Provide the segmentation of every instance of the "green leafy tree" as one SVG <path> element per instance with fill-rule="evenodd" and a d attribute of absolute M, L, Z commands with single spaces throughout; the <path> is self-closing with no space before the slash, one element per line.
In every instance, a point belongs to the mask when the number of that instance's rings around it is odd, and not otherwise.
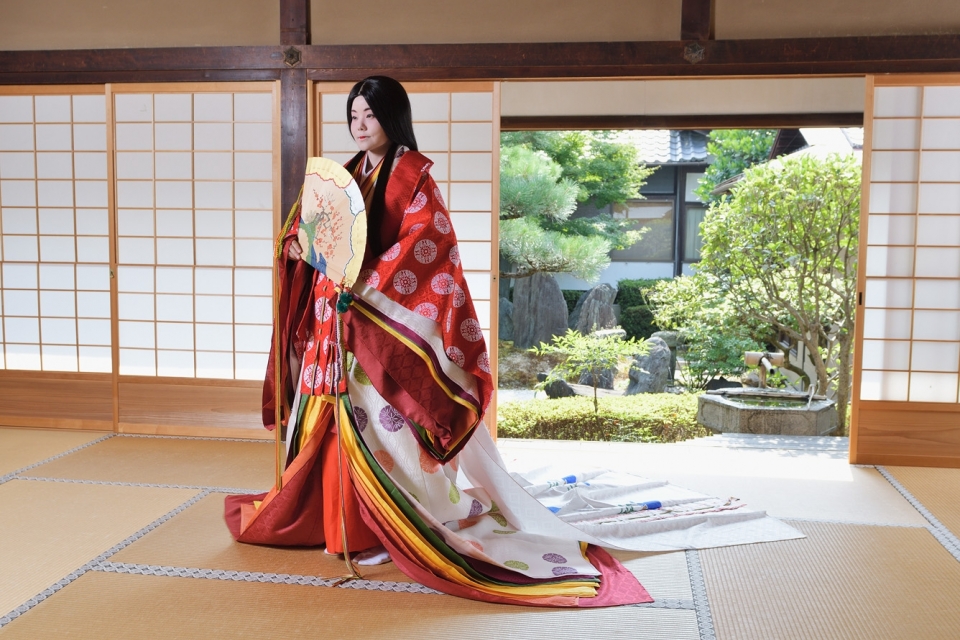
<path fill-rule="evenodd" d="M 776 137 L 776 130 L 744 130 L 716 130 L 710 133 L 707 145 L 708 153 L 714 158 L 701 179 L 695 193 L 703 202 L 712 202 L 722 198 L 711 193 L 722 182 L 742 173 L 748 168 L 767 160 Z"/>
<path fill-rule="evenodd" d="M 625 358 L 647 353 L 648 347 L 644 341 L 632 339 L 624 340 L 616 336 L 599 336 L 595 334 L 584 335 L 570 328 L 565 335 L 554 337 L 549 345 L 544 343 L 530 350 L 540 356 L 555 354 L 563 356 L 563 360 L 552 369 L 545 382 L 548 383 L 555 380 L 591 375 L 595 413 L 599 416 L 598 391 L 600 379 L 604 372 L 615 367 Z"/>
<path fill-rule="evenodd" d="M 509 267 L 501 272 L 501 278 L 520 278 L 539 272 L 554 273 L 569 272 L 584 280 L 595 281 L 609 263 L 609 251 L 627 248 L 641 239 L 643 231 L 633 228 L 632 221 L 617 219 L 608 214 L 579 218 L 570 218 L 577 202 L 591 201 L 599 207 L 639 197 L 639 189 L 651 171 L 638 163 L 636 148 L 631 144 L 619 142 L 611 132 L 540 132 L 503 133 L 501 139 L 500 252 Z"/>
<path fill-rule="evenodd" d="M 710 381 L 719 376 L 739 376 L 747 369 L 742 356 L 745 351 L 763 350 L 756 336 L 770 333 L 770 328 L 740 314 L 727 297 L 720 281 L 710 273 L 701 270 L 693 275 L 655 282 L 645 293 L 654 311 L 654 320 L 658 326 L 679 332 L 683 379 L 693 388 L 703 389 Z"/>
<path fill-rule="evenodd" d="M 716 203 L 710 210 L 702 226 L 704 244 L 699 270 L 713 277 L 728 304 L 750 322 L 772 327 L 803 346 L 816 372 L 816 391 L 826 395 L 833 376 L 841 434 L 846 429 L 846 410 L 850 395 L 857 272 L 861 169 L 856 157 L 832 155 L 825 160 L 805 155 L 750 168 L 729 199 Z"/>
<path fill-rule="evenodd" d="M 635 145 L 618 140 L 618 132 L 608 131 L 526 131 L 522 132 L 509 132 L 501 134 L 501 146 L 521 146 L 536 151 L 542 151 L 562 167 L 561 177 L 571 180 L 578 188 L 578 200 L 582 202 L 593 201 L 598 208 L 614 203 L 622 204 L 630 199 L 638 198 L 640 189 L 653 170 L 641 165 Z"/>
<path fill-rule="evenodd" d="M 609 262 L 610 241 L 601 234 L 580 235 L 566 234 L 549 226 L 561 225 L 567 221 L 576 206 L 577 187 L 568 179 L 561 177 L 562 168 L 544 153 L 520 146 L 514 146 L 501 149 L 500 232 L 500 253 L 511 266 L 511 270 L 501 273 L 502 278 L 522 278 L 541 272 L 553 273 L 571 272 L 584 279 L 596 279 Z"/>

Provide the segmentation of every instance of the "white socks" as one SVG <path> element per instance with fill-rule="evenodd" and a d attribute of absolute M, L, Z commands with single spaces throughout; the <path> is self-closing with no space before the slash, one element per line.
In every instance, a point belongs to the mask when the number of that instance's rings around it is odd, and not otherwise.
<path fill-rule="evenodd" d="M 391 560 L 389 553 L 384 546 L 377 546 L 358 553 L 352 558 L 356 564 L 363 566 L 371 566 L 384 564 Z M 343 554 L 331 552 L 325 548 L 324 553 L 331 556 L 343 556 Z"/>
<path fill-rule="evenodd" d="M 384 546 L 377 546 L 359 553 L 355 556 L 355 560 L 358 565 L 365 566 L 370 566 L 383 564 L 391 560 L 389 553 Z"/>

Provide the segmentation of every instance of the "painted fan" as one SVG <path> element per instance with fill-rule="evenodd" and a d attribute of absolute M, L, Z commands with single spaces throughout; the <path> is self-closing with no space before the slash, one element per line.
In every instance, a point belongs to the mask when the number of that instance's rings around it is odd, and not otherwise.
<path fill-rule="evenodd" d="M 356 281 L 364 255 L 367 225 L 365 207 L 359 187 L 349 172 L 339 164 L 327 158 L 316 157 L 308 159 L 302 195 L 298 238 L 302 259 L 342 287 L 350 287 Z"/>

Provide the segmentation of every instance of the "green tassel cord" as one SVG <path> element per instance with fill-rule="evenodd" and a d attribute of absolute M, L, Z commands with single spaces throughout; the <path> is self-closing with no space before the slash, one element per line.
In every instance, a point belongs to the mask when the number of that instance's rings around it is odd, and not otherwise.
<path fill-rule="evenodd" d="M 346 313 L 349 307 L 353 300 L 353 295 L 348 291 L 344 291 L 340 293 L 336 307 L 337 311 L 341 314 Z"/>

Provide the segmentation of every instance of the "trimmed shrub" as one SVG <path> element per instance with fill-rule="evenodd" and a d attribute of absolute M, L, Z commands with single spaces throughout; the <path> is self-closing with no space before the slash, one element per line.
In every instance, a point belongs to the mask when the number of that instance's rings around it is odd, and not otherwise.
<path fill-rule="evenodd" d="M 572 313 L 579 299 L 586 291 L 582 290 L 569 290 L 563 289 L 561 291 L 567 305 L 568 315 Z"/>
<path fill-rule="evenodd" d="M 623 279 L 617 282 L 618 292 L 614 303 L 620 305 L 622 309 L 640 306 L 645 306 L 649 304 L 643 292 L 645 290 L 654 286 L 660 279 Z"/>
<path fill-rule="evenodd" d="M 654 314 L 652 308 L 648 305 L 640 305 L 631 307 L 621 308 L 620 321 L 620 325 L 626 332 L 627 338 L 646 339 L 659 329 L 654 320 Z"/>
<path fill-rule="evenodd" d="M 497 407 L 497 431 L 499 437 L 516 438 L 639 442 L 674 442 L 709 435 L 710 431 L 696 422 L 697 394 L 641 394 L 632 396 L 602 397 L 599 402 L 599 413 L 595 415 L 592 398 L 578 397 L 505 403 Z"/>

